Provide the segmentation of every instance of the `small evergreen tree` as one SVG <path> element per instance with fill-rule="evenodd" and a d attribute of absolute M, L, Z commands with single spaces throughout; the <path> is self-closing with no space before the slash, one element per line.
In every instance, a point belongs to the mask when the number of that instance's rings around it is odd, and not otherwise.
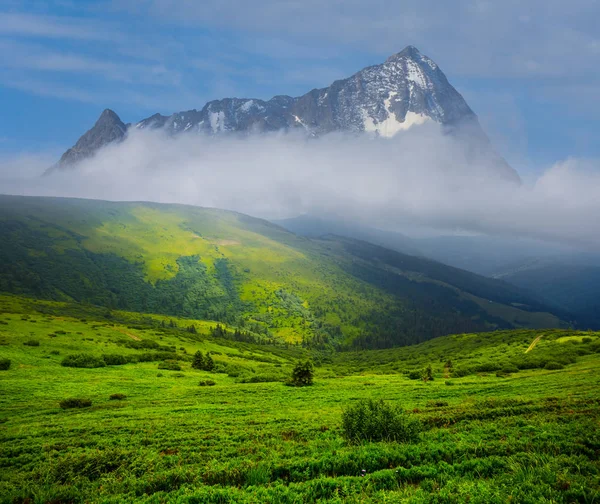
<path fill-rule="evenodd" d="M 214 361 L 209 353 L 208 352 L 204 361 L 204 367 L 203 369 L 207 371 L 211 371 L 214 369 L 215 365 Z"/>
<path fill-rule="evenodd" d="M 303 361 L 299 361 L 295 366 L 293 370 L 291 380 L 291 384 L 295 386 L 308 386 L 313 384 L 314 370 L 313 363 L 309 360 Z"/>
<path fill-rule="evenodd" d="M 197 369 L 204 369 L 205 363 L 204 355 L 201 351 L 197 351 L 194 355 L 193 361 L 192 364 L 192 368 Z"/>
<path fill-rule="evenodd" d="M 434 380 L 432 367 L 430 363 L 423 371 L 422 376 L 423 381 L 425 382 Z"/>

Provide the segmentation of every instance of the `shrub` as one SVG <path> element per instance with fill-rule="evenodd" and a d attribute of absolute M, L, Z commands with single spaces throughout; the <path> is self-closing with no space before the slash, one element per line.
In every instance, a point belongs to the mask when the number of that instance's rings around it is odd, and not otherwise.
<path fill-rule="evenodd" d="M 61 353 L 57 350 L 52 350 L 48 353 L 51 355 L 58 355 Z"/>
<path fill-rule="evenodd" d="M 313 363 L 309 360 L 297 362 L 292 372 L 291 381 L 290 379 L 289 385 L 296 386 L 308 386 L 313 384 L 314 370 Z"/>
<path fill-rule="evenodd" d="M 527 357 L 515 361 L 514 364 L 519 370 L 526 370 L 540 368 L 544 368 L 547 362 L 544 358 Z"/>
<path fill-rule="evenodd" d="M 0 358 L 0 370 L 7 370 L 10 368 L 11 364 L 11 360 L 9 359 L 4 358 Z"/>
<path fill-rule="evenodd" d="M 158 366 L 158 369 L 174 371 L 181 371 L 181 367 L 178 363 L 178 362 L 171 360 L 161 362 Z"/>
<path fill-rule="evenodd" d="M 413 380 L 417 380 L 422 378 L 422 371 L 420 370 L 411 370 L 413 371 L 409 371 L 408 375 L 407 375 L 409 379 Z"/>
<path fill-rule="evenodd" d="M 118 354 L 107 354 L 102 357 L 107 366 L 108 365 L 122 365 L 126 364 L 130 362 L 130 358 L 126 356 Z"/>
<path fill-rule="evenodd" d="M 468 368 L 462 367 L 464 368 L 454 368 L 451 374 L 452 377 L 457 378 L 463 377 L 471 374 L 471 370 Z"/>
<path fill-rule="evenodd" d="M 585 344 L 590 343 L 593 341 L 593 338 L 589 337 L 583 337 L 581 341 L 581 342 Z"/>
<path fill-rule="evenodd" d="M 127 398 L 128 397 L 124 394 L 120 393 L 110 394 L 109 400 L 123 400 Z"/>
<path fill-rule="evenodd" d="M 216 385 L 216 382 L 212 380 L 208 379 L 210 380 L 203 380 L 199 382 L 199 386 L 212 386 Z"/>
<path fill-rule="evenodd" d="M 549 361 L 545 364 L 544 369 L 549 370 L 557 370 L 564 369 L 564 365 L 558 362 L 554 361 Z"/>
<path fill-rule="evenodd" d="M 239 379 L 239 383 L 254 383 L 275 382 L 279 382 L 284 381 L 280 375 L 272 374 L 253 374 L 255 375 L 243 376 Z M 296 386 L 302 386 L 301 384 Z"/>
<path fill-rule="evenodd" d="M 90 399 L 80 398 L 68 398 L 68 399 L 61 400 L 59 404 L 62 409 L 80 408 L 84 408 L 92 406 L 92 402 Z"/>
<path fill-rule="evenodd" d="M 433 381 L 434 379 L 432 367 L 433 366 L 429 365 L 427 367 L 423 369 L 422 374 L 422 380 L 425 382 L 429 381 Z"/>
<path fill-rule="evenodd" d="M 449 403 L 447 401 L 439 400 L 428 400 L 426 404 L 427 407 L 444 407 L 448 406 Z"/>
<path fill-rule="evenodd" d="M 371 441 L 388 441 L 409 442 L 417 439 L 422 428 L 420 420 L 410 416 L 400 407 L 387 404 L 382 400 L 376 401 L 370 400 L 361 400 L 343 411 L 342 416 L 342 428 L 344 437 L 350 442 Z"/>
<path fill-rule="evenodd" d="M 23 345 L 29 346 L 36 347 L 40 346 L 40 342 L 37 340 L 28 340 L 23 343 Z"/>
<path fill-rule="evenodd" d="M 503 374 L 507 374 L 516 373 L 520 370 L 514 365 L 512 364 L 506 364 L 502 366 L 501 371 Z"/>
<path fill-rule="evenodd" d="M 500 365 L 496 363 L 487 361 L 489 362 L 484 362 L 476 364 L 473 369 L 476 372 L 482 373 L 498 371 L 500 369 Z"/>
<path fill-rule="evenodd" d="M 60 364 L 65 367 L 84 368 L 95 368 L 104 367 L 106 364 L 103 359 L 89 354 L 77 354 L 66 356 Z"/>

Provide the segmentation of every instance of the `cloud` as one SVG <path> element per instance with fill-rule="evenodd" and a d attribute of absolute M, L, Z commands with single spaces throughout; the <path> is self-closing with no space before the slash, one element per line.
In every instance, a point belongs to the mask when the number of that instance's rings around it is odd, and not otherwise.
<path fill-rule="evenodd" d="M 12 12 L 0 12 L 0 34 L 12 36 L 63 39 L 113 41 L 122 40 L 122 36 L 112 27 L 104 23 L 92 22 L 79 18 L 53 16 Z"/>
<path fill-rule="evenodd" d="M 106 79 L 129 83 L 156 84 L 166 86 L 176 86 L 181 80 L 179 73 L 167 70 L 162 64 L 149 65 L 122 61 L 118 62 L 98 59 L 68 52 L 59 52 L 46 49 L 41 45 L 26 44 L 0 40 L 0 61 L 5 68 L 13 68 L 46 72 L 81 73 L 91 75 L 99 75 Z"/>
<path fill-rule="evenodd" d="M 443 231 L 452 230 L 508 236 L 523 236 L 589 247 L 600 247 L 600 200 L 596 197 L 600 181 L 599 162 L 570 159 L 547 168 L 532 184 L 518 186 L 499 175 L 496 167 L 482 162 L 472 163 L 461 144 L 431 125 L 413 129 L 391 140 L 333 134 L 315 140 L 292 134 L 272 134 L 247 138 L 190 136 L 168 138 L 161 132 L 133 131 L 124 143 L 107 147 L 94 158 L 83 163 L 77 169 L 42 177 L 38 175 L 51 163 L 20 159 L 4 160 L 1 171 L 3 191 L 16 194 L 70 196 L 115 200 L 143 200 L 180 203 L 231 209 L 262 217 L 279 218 L 307 213 L 343 216 L 351 221 L 388 229 L 401 229 L 406 226 L 425 226 Z"/>
<path fill-rule="evenodd" d="M 494 77 L 571 77 L 575 75 L 595 76 L 595 66 L 588 63 L 600 57 L 600 37 L 597 20 L 600 16 L 600 4 L 586 0 L 576 0 L 566 3 L 559 0 L 532 0 L 526 3 L 516 0 L 497 2 L 482 0 L 408 0 L 400 2 L 392 0 L 349 0 L 342 3 L 337 0 L 306 0 L 299 2 L 272 0 L 249 2 L 242 0 L 206 0 L 200 3 L 187 0 L 148 0 L 141 3 L 136 0 L 114 0 L 114 7 L 143 15 L 151 14 L 158 18 L 189 26 L 199 25 L 243 30 L 255 34 L 259 41 L 284 36 L 287 44 L 309 40 L 313 44 L 353 47 L 384 55 L 396 52 L 409 42 L 418 45 L 443 67 L 452 68 L 459 75 Z M 273 44 L 266 44 L 265 51 L 273 50 Z"/>

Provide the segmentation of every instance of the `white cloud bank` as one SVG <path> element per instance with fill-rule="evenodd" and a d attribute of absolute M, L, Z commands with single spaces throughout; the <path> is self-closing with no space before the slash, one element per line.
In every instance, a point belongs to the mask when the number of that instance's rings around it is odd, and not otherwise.
<path fill-rule="evenodd" d="M 40 176 L 50 163 L 46 157 L 32 156 L 0 160 L 0 192 L 8 194 L 66 196 L 113 200 L 172 202 L 230 209 L 265 218 L 283 218 L 305 213 L 332 214 L 381 228 L 396 229 L 421 225 L 445 231 L 454 230 L 510 236 L 523 236 L 587 247 L 600 248 L 600 161 L 570 159 L 551 166 L 532 183 L 519 186 L 498 175 L 494 166 L 469 162 L 462 147 L 449 136 L 441 136 L 437 128 L 424 125 L 389 140 L 332 135 L 315 140 L 289 134 L 256 136 L 247 138 L 188 136 L 168 138 L 161 132 L 134 131 L 123 144 L 110 146 L 72 170 Z"/>

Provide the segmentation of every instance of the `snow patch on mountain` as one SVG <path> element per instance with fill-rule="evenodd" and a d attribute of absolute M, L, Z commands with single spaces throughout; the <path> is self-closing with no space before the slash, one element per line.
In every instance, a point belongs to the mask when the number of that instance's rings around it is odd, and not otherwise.
<path fill-rule="evenodd" d="M 218 112 L 210 112 L 209 117 L 210 125 L 213 133 L 225 131 L 225 113 L 222 111 Z"/>

